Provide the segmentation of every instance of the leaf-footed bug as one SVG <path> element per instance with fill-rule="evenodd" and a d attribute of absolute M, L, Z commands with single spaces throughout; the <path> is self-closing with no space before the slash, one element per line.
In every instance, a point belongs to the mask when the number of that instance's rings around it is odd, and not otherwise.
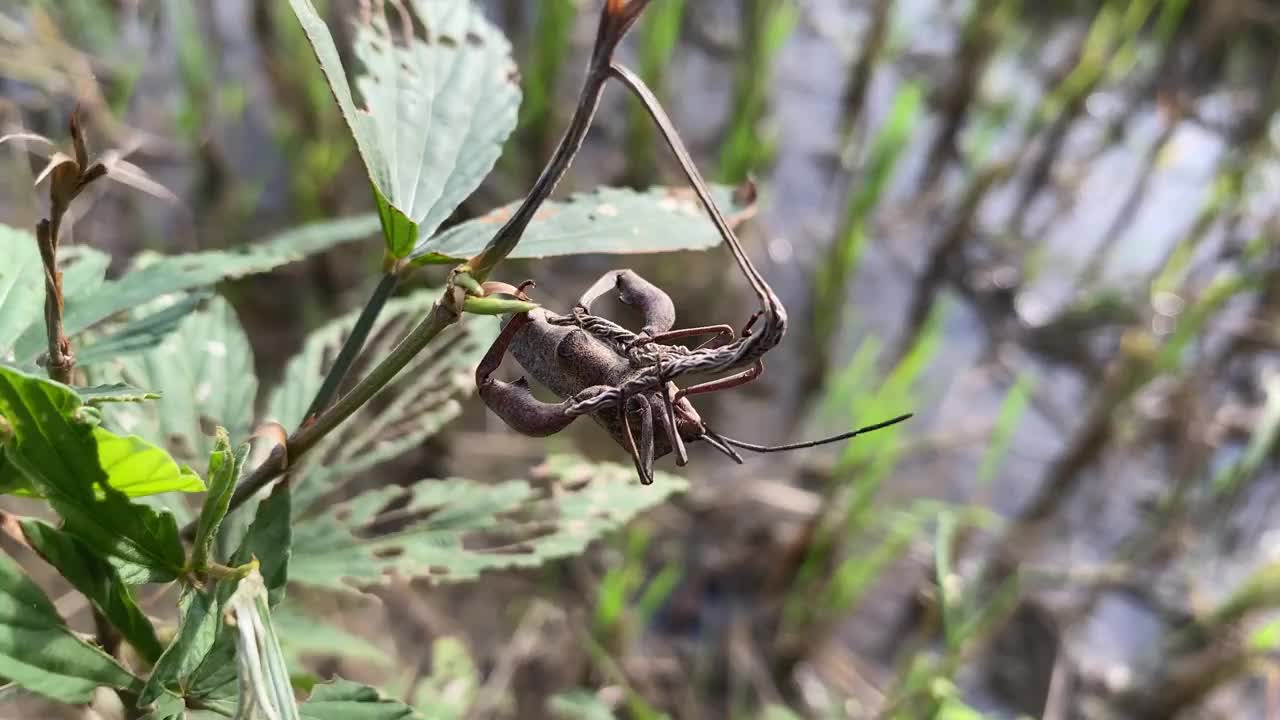
<path fill-rule="evenodd" d="M 650 0 L 608 0 L 604 8 L 586 81 L 568 131 L 519 211 L 531 217 L 563 174 L 582 143 L 607 79 L 617 79 L 637 96 L 665 138 L 698 197 L 758 299 L 760 307 L 737 336 L 728 325 L 675 329 L 675 307 L 668 294 L 628 269 L 608 272 L 584 293 L 570 315 L 559 315 L 540 308 L 512 315 L 475 372 L 480 396 L 487 406 L 519 433 L 541 437 L 561 431 L 580 415 L 591 415 L 631 455 L 642 483 L 652 483 L 654 460 L 675 451 L 679 466 L 687 463 L 686 443 L 702 440 L 739 463 L 743 460 L 734 448 L 763 452 L 794 450 L 842 440 L 907 420 L 910 414 L 820 440 L 777 446 L 759 446 L 716 434 L 703 422 L 688 397 L 733 388 L 756 379 L 763 371 L 762 357 L 780 342 L 787 329 L 787 314 L 779 298 L 753 264 L 716 203 L 664 109 L 638 76 L 612 59 L 615 48 Z M 645 324 L 638 334 L 589 311 L 593 301 L 615 288 L 621 301 L 640 310 Z M 526 372 L 562 399 L 558 404 L 536 399 L 524 378 L 509 384 L 492 376 L 508 349 Z M 668 342 L 702 335 L 725 339 L 724 344 L 691 348 Z M 679 390 L 672 381 L 688 375 L 709 379 Z M 503 287 L 501 291 L 526 301 L 525 286 Z M 518 234 L 527 222 L 511 229 Z"/>

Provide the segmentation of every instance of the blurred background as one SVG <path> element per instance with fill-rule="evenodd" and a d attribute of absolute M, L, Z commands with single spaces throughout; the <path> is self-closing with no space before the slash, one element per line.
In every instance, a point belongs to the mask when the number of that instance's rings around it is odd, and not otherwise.
<path fill-rule="evenodd" d="M 742 467 L 697 447 L 686 469 L 692 488 L 574 560 L 458 586 L 391 585 L 368 600 L 306 598 L 368 644 L 361 658 L 309 657 L 310 667 L 394 688 L 431 678 L 466 695 L 462 717 L 520 717 L 647 717 L 1280 718 L 1280 629 L 1269 610 L 1279 605 L 1280 260 L 1276 108 L 1280 105 L 1280 3 L 1263 0 L 655 0 L 623 55 L 660 93 L 707 176 L 726 182 L 757 178 L 761 212 L 741 230 L 750 254 L 788 305 L 793 327 L 757 383 L 697 399 L 700 413 L 721 432 L 760 444 L 804 440 L 914 411 L 908 424 L 837 446 L 752 458 Z M 93 147 L 117 147 L 181 200 L 176 205 L 118 187 L 91 194 L 93 213 L 72 238 L 112 253 L 116 272 L 141 249 L 171 253 L 236 246 L 303 223 L 372 209 L 365 172 L 304 36 L 284 0 L 0 0 L 0 129 L 25 128 L 64 142 L 66 117 L 80 103 Z M 481 2 L 514 43 L 525 93 L 520 125 L 493 174 L 453 219 L 470 217 L 521 197 L 560 136 L 580 84 L 600 3 L 590 0 Z M 317 258 L 221 287 L 248 331 L 264 386 L 275 380 L 310 328 L 361 305 L 377 275 L 382 244 L 373 237 Z M 537 280 L 539 301 L 562 310 L 604 270 L 628 265 L 672 293 L 684 325 L 743 324 L 755 304 L 724 250 L 699 253 L 508 262 L 499 271 L 505 281 Z M 463 417 L 378 476 L 379 483 L 458 475 L 486 481 L 524 476 L 552 450 L 627 462 L 590 423 L 544 441 L 518 436 L 469 398 Z M 614 87 L 561 193 L 604 185 L 682 184 L 670 158 L 636 106 Z M 30 157 L 0 147 L 0 222 L 28 228 L 41 216 Z M 357 0 L 318 0 L 342 49 Z M 444 271 L 424 270 L 411 285 L 440 284 Z"/>

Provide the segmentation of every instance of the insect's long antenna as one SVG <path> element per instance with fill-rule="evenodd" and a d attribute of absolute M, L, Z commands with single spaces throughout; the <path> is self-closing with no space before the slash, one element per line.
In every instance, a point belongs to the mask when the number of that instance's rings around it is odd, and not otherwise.
<path fill-rule="evenodd" d="M 713 200 L 706 184 L 672 122 L 656 97 L 643 81 L 629 69 L 614 62 L 610 67 L 613 76 L 619 80 L 635 94 L 660 130 L 700 200 L 760 301 L 762 307 L 776 315 L 785 316 L 781 310 L 781 303 L 752 263 L 729 224 Z"/>
<path fill-rule="evenodd" d="M 905 414 L 886 421 L 860 428 L 856 430 L 817 440 L 774 446 L 765 446 L 753 444 L 720 435 L 719 439 L 733 446 L 754 452 L 763 453 L 781 452 L 801 449 L 823 445 L 844 440 L 900 423 L 910 418 L 913 414 Z"/>

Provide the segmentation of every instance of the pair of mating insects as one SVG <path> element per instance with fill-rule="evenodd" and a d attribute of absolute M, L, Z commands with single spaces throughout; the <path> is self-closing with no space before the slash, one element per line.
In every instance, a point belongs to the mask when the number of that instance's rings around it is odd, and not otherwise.
<path fill-rule="evenodd" d="M 675 329 L 675 307 L 668 294 L 629 270 L 610 271 L 586 291 L 569 315 L 559 315 L 540 308 L 512 315 L 475 371 L 480 398 L 514 430 L 537 438 L 561 431 L 579 416 L 591 415 L 631 455 L 642 483 L 652 483 L 654 460 L 674 452 L 681 467 L 688 461 L 686 444 L 701 440 L 741 464 L 738 448 L 758 452 L 792 450 L 842 440 L 903 421 L 909 414 L 822 440 L 768 447 L 731 439 L 710 430 L 689 401 L 691 396 L 729 389 L 756 379 L 763 372 L 762 358 L 785 334 L 788 318 L 780 300 L 749 259 L 732 229 L 714 202 L 707 187 L 665 111 L 645 84 L 630 70 L 614 61 L 615 48 L 651 0 L 606 0 L 586 80 L 570 125 L 551 160 L 518 210 L 498 234 L 517 238 L 563 175 L 582 144 L 608 79 L 617 79 L 638 97 L 666 140 L 702 204 L 761 305 L 737 336 L 729 325 Z M 621 301 L 640 310 L 645 324 L 638 334 L 589 311 L 594 300 L 615 289 Z M 492 376 L 508 350 L 525 370 L 562 400 L 551 404 L 535 398 L 525 378 L 509 384 Z M 528 282 L 518 287 L 489 282 L 487 290 L 525 300 Z M 723 343 L 690 348 L 670 342 L 691 337 L 710 337 Z M 681 390 L 672 381 L 687 375 L 714 378 Z"/>

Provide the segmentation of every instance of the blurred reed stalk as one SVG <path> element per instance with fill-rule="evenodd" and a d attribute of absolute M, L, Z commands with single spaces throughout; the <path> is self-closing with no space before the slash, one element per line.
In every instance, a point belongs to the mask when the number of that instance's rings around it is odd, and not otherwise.
<path fill-rule="evenodd" d="M 843 99 L 844 115 L 842 126 L 842 147 L 848 147 L 855 131 L 860 127 L 866 103 L 866 97 L 875 68 L 881 61 L 884 48 L 887 43 L 891 22 L 893 0 L 875 0 L 867 11 L 869 15 L 868 25 L 859 44 L 863 49 L 858 59 L 853 65 Z"/>
<path fill-rule="evenodd" d="M 638 32 L 639 73 L 661 102 L 666 103 L 666 72 L 679 41 L 685 12 L 685 0 L 667 0 L 653 6 L 641 22 Z M 642 104 L 632 97 L 628 102 L 629 107 L 627 132 L 625 184 L 641 190 L 654 182 L 656 169 L 654 162 L 654 127 Z"/>
<path fill-rule="evenodd" d="M 736 55 L 738 62 L 735 72 L 734 96 L 719 161 L 719 180 L 726 183 L 737 183 L 768 165 L 774 156 L 775 139 L 772 132 L 765 128 L 768 100 L 776 57 L 794 30 L 799 14 L 794 0 L 744 0 L 741 11 L 742 26 L 740 47 Z"/>
<path fill-rule="evenodd" d="M 926 167 L 921 178 L 918 192 L 924 195 L 936 185 L 950 161 L 961 156 L 959 139 L 971 109 L 978 103 L 978 91 L 990 60 L 999 46 L 998 39 L 1006 34 L 1013 15 L 1011 0 L 976 0 L 960 32 L 960 42 L 950 65 L 950 82 L 942 89 L 938 102 L 937 112 L 940 116 L 940 126 L 926 153 Z"/>
<path fill-rule="evenodd" d="M 910 82 L 901 88 L 894 100 L 888 117 L 873 141 L 861 174 L 851 183 L 844 216 L 839 233 L 818 262 L 810 302 L 810 326 L 803 380 L 798 386 L 808 390 L 797 399 L 794 409 L 798 413 L 822 386 L 829 370 L 832 345 L 836 342 L 850 283 L 856 274 L 872 217 L 893 177 L 899 160 L 907 148 L 916 125 L 922 115 L 924 90 L 918 83 Z"/>
<path fill-rule="evenodd" d="M 521 65 L 523 98 L 517 131 L 528 150 L 517 155 L 521 157 L 540 158 L 548 156 L 555 142 L 558 123 L 555 113 L 557 88 L 571 45 L 572 33 L 577 16 L 579 3 L 574 0 L 544 0 L 536 4 L 537 13 L 528 60 Z M 529 170 L 536 172 L 536 165 Z M 503 155 L 513 157 L 518 154 Z"/>
<path fill-rule="evenodd" d="M 1084 114 L 1086 101 L 1105 79 L 1113 62 L 1126 64 L 1132 62 L 1142 30 L 1158 0 L 1138 0 L 1132 3 L 1111 0 L 1100 8 L 1089 29 L 1072 52 L 1070 67 L 1041 102 L 1026 129 L 1024 146 L 1030 147 L 1035 137 L 1044 132 L 1038 143 L 1038 151 L 1031 162 L 1008 224 L 1012 237 L 1024 237 L 1026 217 L 1034 200 L 1052 181 L 1051 174 L 1063 152 L 1066 140 L 1075 123 Z"/>

